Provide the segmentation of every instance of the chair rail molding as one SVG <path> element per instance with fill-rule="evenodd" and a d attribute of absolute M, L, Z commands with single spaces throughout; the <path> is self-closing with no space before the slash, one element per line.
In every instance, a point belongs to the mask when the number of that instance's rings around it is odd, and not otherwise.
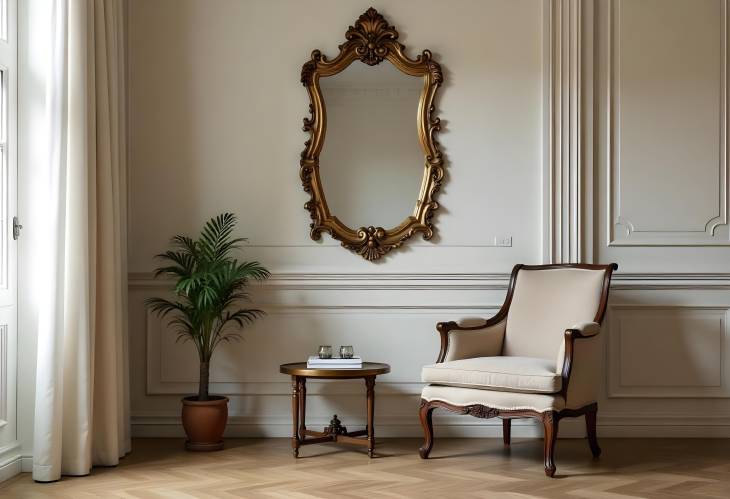
<path fill-rule="evenodd" d="M 395 273 L 390 274 L 336 273 L 275 273 L 267 280 L 254 286 L 262 290 L 271 289 L 286 291 L 306 291 L 311 290 L 334 291 L 373 291 L 377 290 L 414 291 L 430 290 L 471 291 L 507 291 L 510 274 L 506 273 L 440 274 L 423 274 Z M 623 290 L 730 290 L 730 273 L 628 273 L 616 272 L 612 279 L 611 289 Z M 153 290 L 160 293 L 172 288 L 172 282 L 164 279 L 154 279 L 152 273 L 129 273 L 128 278 L 128 286 L 130 290 Z M 450 305 L 436 304 L 439 309 L 454 307 L 458 308 L 483 307 L 485 303 L 480 303 L 459 301 Z M 406 305 L 392 304 L 385 308 L 406 309 Z M 434 307 L 433 303 L 416 305 L 412 308 Z M 362 305 L 367 308 L 375 308 L 371 305 Z"/>
<path fill-rule="evenodd" d="M 592 263 L 592 234 L 593 150 L 593 20 L 594 0 L 548 0 L 544 5 L 544 84 L 543 207 L 543 260 L 547 263 Z"/>
<path fill-rule="evenodd" d="M 674 201 L 688 204 L 692 201 L 707 197 L 716 201 L 707 213 L 698 214 L 694 225 L 686 221 L 681 224 L 675 221 L 674 228 L 665 220 L 637 220 L 638 213 L 626 210 L 627 199 L 642 197 L 647 194 L 630 194 L 625 191 L 631 184 L 622 168 L 622 136 L 622 123 L 632 120 L 622 116 L 622 86 L 625 78 L 623 64 L 625 55 L 621 45 L 626 29 L 623 25 L 622 10 L 627 8 L 622 0 L 609 0 L 607 14 L 604 20 L 607 39 L 606 49 L 607 71 L 607 107 L 606 160 L 607 236 L 608 246 L 730 246 L 729 230 L 717 230 L 728 225 L 728 208 L 730 192 L 728 188 L 728 130 L 727 126 L 728 86 L 728 0 L 717 0 L 720 13 L 717 17 L 720 27 L 720 44 L 717 68 L 713 69 L 719 77 L 717 100 L 719 115 L 716 132 L 718 140 L 716 183 L 700 195 L 684 192 L 685 199 Z M 704 55 L 700 52 L 694 55 L 698 58 Z M 640 162 L 644 158 L 637 158 L 634 162 Z"/>

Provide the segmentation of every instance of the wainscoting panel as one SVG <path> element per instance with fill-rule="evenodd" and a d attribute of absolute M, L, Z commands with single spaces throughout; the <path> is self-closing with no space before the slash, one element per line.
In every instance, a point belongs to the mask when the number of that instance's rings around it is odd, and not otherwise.
<path fill-rule="evenodd" d="M 6 426 L 8 418 L 8 399 L 10 395 L 10 390 L 8 377 L 10 366 L 10 361 L 8 347 L 8 325 L 3 323 L 0 327 L 0 427 Z"/>
<path fill-rule="evenodd" d="M 341 345 L 353 345 L 358 355 L 370 360 L 391 363 L 393 372 L 379 378 L 379 393 L 396 394 L 420 394 L 420 366 L 435 361 L 439 348 L 439 337 L 435 330 L 435 323 L 448 317 L 493 316 L 499 307 L 487 306 L 464 309 L 442 308 L 429 306 L 417 309 L 394 305 L 385 307 L 351 306 L 328 307 L 266 306 L 267 316 L 244 332 L 245 341 L 222 344 L 216 352 L 211 374 L 211 391 L 233 395 L 290 395 L 292 383 L 278 371 L 279 363 L 301 361 L 316 353 L 319 344 L 331 344 L 335 350 Z M 176 341 L 176 334 L 164 322 L 148 312 L 147 323 L 147 395 L 195 393 L 199 373 L 190 367 L 197 365 L 197 356 L 192 343 Z M 327 394 L 356 395 L 362 393 L 361 382 L 340 382 L 327 385 Z M 308 394 L 322 394 L 322 383 L 310 382 Z"/>
<path fill-rule="evenodd" d="M 378 423 L 383 436 L 418 435 L 419 426 L 416 414 L 421 387 L 420 366 L 434 362 L 440 347 L 439 336 L 435 328 L 436 322 L 493 316 L 503 301 L 508 282 L 506 274 L 465 275 L 409 274 L 277 274 L 264 284 L 252 286 L 254 306 L 266 310 L 267 316 L 245 331 L 243 342 L 221 345 L 213 365 L 211 391 L 231 397 L 231 436 L 287 436 L 290 426 L 291 380 L 277 371 L 280 363 L 306 360 L 322 344 L 339 345 L 350 344 L 366 359 L 391 363 L 392 373 L 378 378 L 376 386 Z M 193 345 L 175 341 L 175 335 L 164 322 L 146 310 L 142 301 L 149 296 L 165 296 L 170 283 L 150 279 L 148 275 L 132 274 L 130 278 L 130 343 L 132 363 L 132 410 L 134 434 L 141 436 L 179 436 L 179 397 L 197 390 L 197 359 Z M 326 425 L 334 412 L 350 425 L 364 424 L 365 386 L 361 381 L 313 382 L 308 383 L 308 419 L 313 427 Z M 456 435 L 481 435 L 496 432 L 496 426 L 467 418 L 441 417 L 437 420 Z M 536 426 L 528 423 L 516 427 L 516 434 L 537 435 Z"/>
<path fill-rule="evenodd" d="M 18 368 L 17 351 L 17 310 L 15 306 L 2 306 L 0 310 L 0 468 L 5 464 L 16 458 L 18 453 L 18 429 L 20 420 L 17 416 L 17 382 L 18 378 L 17 373 Z"/>
<path fill-rule="evenodd" d="M 727 212 L 728 200 L 727 123 L 728 65 L 727 0 L 675 0 L 671 2 L 660 0 L 630 1 L 614 0 L 605 18 L 608 34 L 608 159 L 609 245 L 729 245 Z"/>
<path fill-rule="evenodd" d="M 243 342 L 223 346 L 216 354 L 211 391 L 231 396 L 229 436 L 287 436 L 289 431 L 291 380 L 277 372 L 279 363 L 302 360 L 321 344 L 352 344 L 365 358 L 390 362 L 393 372 L 378 378 L 376 411 L 380 436 L 419 436 L 421 432 L 417 417 L 421 366 L 434 361 L 440 343 L 434 326 L 437 321 L 492 316 L 503 299 L 508 283 L 507 274 L 440 275 L 378 274 L 277 274 L 265 284 L 253 286 L 255 305 L 267 311 L 267 317 L 245 331 Z M 607 321 L 601 333 L 606 346 L 606 384 L 599 388 L 599 428 L 603 436 L 730 436 L 730 417 L 718 416 L 730 412 L 730 379 L 725 365 L 730 357 L 727 318 L 730 301 L 730 278 L 720 276 L 629 274 L 615 275 Z M 130 341 L 132 364 L 132 412 L 135 436 L 179 436 L 179 397 L 196 391 L 197 361 L 192 344 L 176 343 L 174 334 L 157 318 L 146 311 L 142 303 L 145 297 L 164 294 L 168 284 L 143 274 L 130 275 Z M 364 384 L 355 382 L 309 382 L 308 420 L 312 427 L 325 426 L 334 413 L 353 426 L 364 424 Z M 481 420 L 441 413 L 435 419 L 441 435 L 470 437 L 497 437 L 502 429 L 498 420 Z M 515 427 L 515 436 L 538 437 L 541 431 L 531 421 L 524 421 Z M 581 420 L 561 425 L 561 436 L 578 438 L 584 434 Z"/>
<path fill-rule="evenodd" d="M 610 382 L 609 397 L 660 397 L 664 398 L 711 397 L 730 397 L 730 373 L 724 367 L 730 354 L 730 344 L 727 327 L 727 308 L 691 306 L 659 307 L 653 306 L 612 306 L 609 337 L 610 360 Z"/>

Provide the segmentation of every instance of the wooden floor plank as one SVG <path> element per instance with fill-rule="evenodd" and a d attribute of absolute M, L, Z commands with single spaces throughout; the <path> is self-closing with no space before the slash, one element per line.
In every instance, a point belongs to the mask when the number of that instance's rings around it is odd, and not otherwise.
<path fill-rule="evenodd" d="M 603 454 L 599 460 L 592 459 L 586 440 L 560 439 L 557 446 L 557 472 L 555 480 L 544 477 L 542 466 L 542 441 L 535 439 L 515 439 L 511 447 L 505 450 L 500 439 L 437 439 L 430 460 L 421 460 L 417 453 L 420 439 L 384 439 L 379 442 L 376 458 L 368 459 L 365 450 L 358 447 L 329 444 L 309 446 L 300 450 L 300 459 L 292 458 L 289 439 L 229 439 L 223 452 L 193 453 L 184 451 L 182 441 L 174 439 L 135 439 L 131 454 L 116 468 L 97 468 L 89 477 L 67 478 L 52 484 L 35 484 L 27 473 L 0 485 L 0 497 L 41 499 L 50 498 L 133 498 L 138 499 L 183 498 L 271 498 L 306 499 L 442 497 L 461 498 L 589 497 L 594 498 L 709 498 L 730 497 L 730 440 L 674 439 L 602 439 Z"/>

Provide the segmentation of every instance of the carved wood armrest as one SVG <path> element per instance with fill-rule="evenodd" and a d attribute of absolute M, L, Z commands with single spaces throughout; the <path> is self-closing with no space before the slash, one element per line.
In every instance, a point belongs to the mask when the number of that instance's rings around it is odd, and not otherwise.
<path fill-rule="evenodd" d="M 499 313 L 495 316 L 483 322 L 485 323 L 468 326 L 459 324 L 453 321 L 445 322 L 439 322 L 436 327 L 440 335 L 441 343 L 440 351 L 436 363 L 440 363 L 444 361 L 447 355 L 449 348 L 451 335 L 460 332 L 464 332 L 484 330 L 500 324 L 506 320 L 506 314 Z"/>
<path fill-rule="evenodd" d="M 564 357 L 561 375 L 562 379 L 562 386 L 561 393 L 563 397 L 567 397 L 567 392 L 574 359 L 574 341 L 578 339 L 586 339 L 595 337 L 600 330 L 600 325 L 596 322 L 589 322 L 578 324 L 566 330 L 564 334 L 565 347 L 564 352 Z"/>

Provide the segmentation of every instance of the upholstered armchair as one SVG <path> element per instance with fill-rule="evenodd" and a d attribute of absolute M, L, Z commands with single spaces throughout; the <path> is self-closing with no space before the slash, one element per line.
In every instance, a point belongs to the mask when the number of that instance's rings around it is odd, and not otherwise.
<path fill-rule="evenodd" d="M 596 392 L 600 383 L 601 348 L 597 335 L 606 310 L 611 276 L 617 265 L 566 264 L 533 266 L 517 265 L 513 269 L 505 302 L 495 316 L 481 324 L 473 326 L 460 325 L 454 322 L 437 323 L 437 329 L 441 337 L 441 349 L 436 363 L 423 367 L 422 380 L 427 383 L 421 394 L 420 418 L 426 439 L 420 450 L 420 456 L 426 460 L 433 446 L 432 411 L 438 408 L 482 418 L 500 417 L 503 421 L 503 437 L 505 445 L 510 445 L 511 419 L 528 417 L 540 420 L 544 428 L 544 463 L 546 475 L 552 477 L 556 469 L 553 456 L 560 418 L 585 416 L 588 442 L 594 457 L 601 455 L 596 436 Z"/>

